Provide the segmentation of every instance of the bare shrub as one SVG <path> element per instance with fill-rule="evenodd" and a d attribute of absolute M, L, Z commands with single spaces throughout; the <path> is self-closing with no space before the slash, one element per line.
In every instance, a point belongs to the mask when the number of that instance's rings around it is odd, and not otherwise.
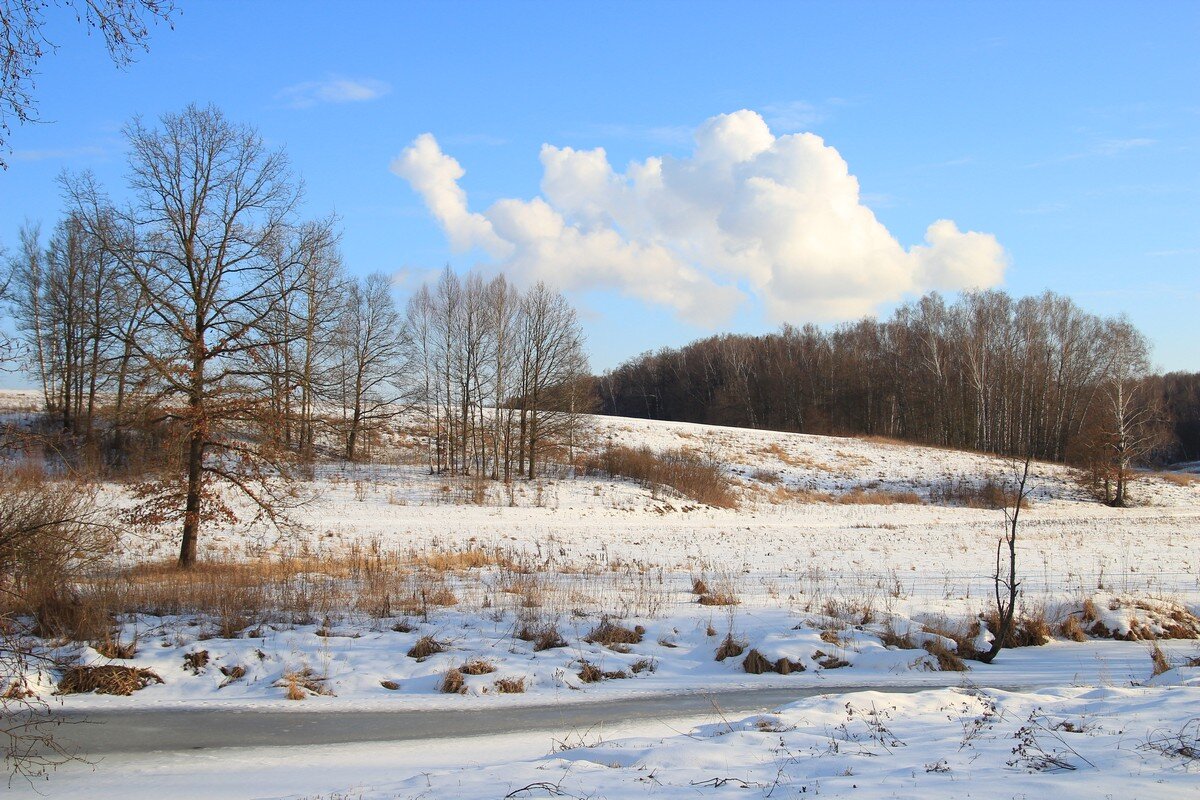
<path fill-rule="evenodd" d="M 938 505 L 957 506 L 980 509 L 999 510 L 1013 507 L 1017 500 L 1017 488 L 1002 481 L 993 476 L 988 476 L 981 480 L 974 480 L 964 477 L 949 477 L 929 487 L 930 501 Z M 1022 497 L 1022 508 L 1027 509 L 1031 506 L 1028 497 Z"/>
<path fill-rule="evenodd" d="M 127 696 L 152 684 L 162 684 L 163 680 L 152 669 L 113 665 L 92 666 L 88 665 L 76 665 L 65 670 L 57 686 L 56 694 L 63 695 L 83 693 L 91 693 Z"/>

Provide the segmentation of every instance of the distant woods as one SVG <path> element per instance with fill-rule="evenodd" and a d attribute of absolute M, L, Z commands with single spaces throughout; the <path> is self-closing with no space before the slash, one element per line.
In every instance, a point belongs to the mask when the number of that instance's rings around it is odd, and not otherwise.
<path fill-rule="evenodd" d="M 647 353 L 616 368 L 597 380 L 600 406 L 605 414 L 826 434 L 875 435 L 943 446 L 1077 463 L 1090 468 L 1111 502 L 1121 503 L 1128 471 L 1154 452 L 1178 458 L 1200 458 L 1200 375 L 1152 376 L 1146 338 L 1124 318 L 1103 318 L 1084 311 L 1067 298 L 1052 294 L 1017 299 L 997 290 L 965 294 L 951 302 L 935 293 L 899 308 L 886 320 L 866 319 L 829 330 L 785 325 L 779 332 L 760 336 L 721 334 L 679 348 Z"/>

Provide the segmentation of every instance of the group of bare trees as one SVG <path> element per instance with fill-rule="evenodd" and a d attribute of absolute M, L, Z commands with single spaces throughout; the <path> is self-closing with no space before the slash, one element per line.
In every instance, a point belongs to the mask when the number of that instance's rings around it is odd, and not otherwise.
<path fill-rule="evenodd" d="M 380 422 L 396 415 L 407 402 L 430 418 L 430 469 L 490 476 L 534 475 L 545 440 L 563 426 L 563 412 L 584 405 L 574 396 L 586 367 L 578 321 L 563 297 L 540 283 L 524 294 L 499 277 L 487 283 L 475 275 L 462 282 L 448 268 L 435 287 L 422 287 L 402 315 L 385 274 L 349 278 L 341 262 L 335 218 L 301 219 L 301 188 L 283 151 L 269 148 L 254 128 L 230 122 L 217 108 L 191 106 L 150 126 L 137 119 L 124 129 L 130 150 L 126 199 L 118 203 L 87 173 L 62 177 L 66 214 L 44 244 L 37 226 L 25 226 L 9 265 L 8 305 L 17 324 L 26 371 L 40 383 L 55 429 L 58 453 L 95 468 L 139 477 L 136 521 L 181 524 L 180 564 L 194 563 L 202 520 L 233 515 L 236 505 L 273 520 L 295 503 L 293 470 L 317 457 L 319 449 L 355 460 Z"/>
<path fill-rule="evenodd" d="M 428 431 L 428 463 L 431 471 L 509 479 L 514 474 L 534 477 L 548 441 L 564 439 L 570 443 L 579 412 L 588 410 L 585 375 L 587 367 L 580 327 L 574 311 L 562 295 L 540 282 L 523 294 L 501 275 L 487 282 L 476 273 L 463 280 L 446 268 L 434 287 L 424 286 L 410 298 L 406 311 L 405 357 L 410 366 L 409 397 L 426 416 Z"/>
<path fill-rule="evenodd" d="M 1124 484 L 1134 464 L 1161 440 L 1161 407 L 1146 381 L 1150 371 L 1147 340 L 1125 319 L 1098 317 L 1055 293 L 1017 299 L 999 291 L 966 293 L 950 303 L 935 293 L 898 308 L 888 320 L 866 319 L 829 330 L 787 327 L 766 336 L 723 335 L 698 341 L 683 348 L 646 354 L 601 377 L 598 385 L 604 413 L 808 432 L 878 435 L 940 445 L 1055 460 L 1085 461 L 1097 468 L 1097 480 L 1109 483 L 1109 502 L 1125 503 Z"/>

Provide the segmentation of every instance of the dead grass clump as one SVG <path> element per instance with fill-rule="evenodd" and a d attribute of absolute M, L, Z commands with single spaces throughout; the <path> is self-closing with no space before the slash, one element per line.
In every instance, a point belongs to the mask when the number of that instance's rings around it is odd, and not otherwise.
<path fill-rule="evenodd" d="M 114 665 L 91 666 L 85 665 L 78 665 L 65 670 L 57 686 L 56 694 L 63 695 L 83 693 L 91 693 L 127 696 L 152 684 L 162 684 L 163 680 L 151 669 Z"/>
<path fill-rule="evenodd" d="M 566 647 L 567 643 L 560 633 L 555 625 L 547 625 L 532 628 L 524 626 L 515 634 L 518 639 L 532 643 L 534 652 L 539 652 L 551 649 Z"/>
<path fill-rule="evenodd" d="M 589 643 L 607 646 L 636 644 L 642 642 L 642 634 L 633 629 L 627 628 L 610 621 L 608 617 L 603 617 L 600 623 L 588 633 L 584 640 Z"/>
<path fill-rule="evenodd" d="M 519 677 L 513 677 L 497 679 L 493 684 L 497 692 L 503 694 L 520 694 L 526 692 L 526 679 L 523 675 Z"/>
<path fill-rule="evenodd" d="M 762 468 L 759 468 L 752 471 L 750 475 L 751 478 L 762 483 L 773 485 L 779 483 L 780 479 L 779 473 L 775 471 Z"/>
<path fill-rule="evenodd" d="M 446 644 L 442 643 L 429 634 L 420 638 L 407 652 L 408 657 L 423 661 L 431 656 L 446 651 Z"/>
<path fill-rule="evenodd" d="M 732 606 L 737 605 L 741 602 L 736 595 L 730 591 L 724 590 L 719 590 L 699 595 L 697 601 L 700 605 L 709 606 Z"/>
<path fill-rule="evenodd" d="M 941 639 L 933 639 L 925 642 L 922 647 L 936 659 L 938 671 L 949 671 L 960 672 L 969 671 L 963 659 Z"/>
<path fill-rule="evenodd" d="M 838 632 L 832 629 L 824 629 L 820 634 L 820 639 L 824 642 L 839 647 L 844 647 L 845 645 L 844 641 L 839 636 Z"/>
<path fill-rule="evenodd" d="M 1002 646 L 1012 648 L 1040 646 L 1047 644 L 1051 639 L 1051 627 L 1042 609 L 1033 612 L 1020 614 L 1013 619 L 1011 629 Z M 997 635 L 1000 629 L 1000 619 L 996 610 L 992 609 L 985 613 L 984 618 L 989 630 L 993 635 Z"/>
<path fill-rule="evenodd" d="M 626 679 L 630 676 L 625 671 L 621 670 L 608 671 L 602 670 L 596 665 L 581 659 L 580 662 L 581 668 L 578 674 L 579 679 L 585 683 L 596 683 L 604 680 L 617 679 Z"/>
<path fill-rule="evenodd" d="M 751 649 L 747 654 L 742 663 L 743 670 L 747 673 L 756 675 L 774 671 L 774 665 L 756 649 Z"/>
<path fill-rule="evenodd" d="M 486 549 L 470 546 L 462 550 L 446 550 L 440 549 L 412 554 L 412 565 L 438 572 L 459 572 L 496 566 L 514 569 L 514 563 L 509 556 L 498 549 Z"/>
<path fill-rule="evenodd" d="M 709 594 L 710 590 L 707 584 L 702 578 L 698 577 L 693 579 L 691 592 L 695 595 L 702 595 Z"/>
<path fill-rule="evenodd" d="M 197 676 L 204 672 L 209 662 L 209 653 L 206 649 L 187 653 L 183 656 L 183 663 L 184 669 Z"/>
<path fill-rule="evenodd" d="M 857 487 L 848 492 L 835 496 L 836 503 L 844 505 L 894 505 L 898 504 L 919 505 L 923 503 L 922 497 L 911 491 L 899 491 L 876 489 L 865 489 Z"/>
<path fill-rule="evenodd" d="M 326 677 L 317 675 L 308 666 L 303 669 L 285 672 L 282 677 L 273 684 L 276 688 L 286 688 L 286 698 L 290 700 L 302 700 L 311 695 L 334 696 L 333 692 L 324 685 Z"/>
<path fill-rule="evenodd" d="M 731 632 L 725 638 L 716 650 L 715 657 L 715 661 L 722 661 L 727 658 L 740 656 L 745 650 L 744 646 L 733 639 Z"/>
<path fill-rule="evenodd" d="M 818 662 L 819 666 L 823 669 L 837 669 L 850 666 L 850 662 L 835 655 L 826 654 L 821 650 L 816 650 L 813 654 L 812 659 Z"/>
<path fill-rule="evenodd" d="M 690 449 L 683 448 L 657 453 L 647 447 L 633 448 L 617 445 L 611 445 L 599 454 L 586 459 L 582 467 L 585 473 L 629 478 L 652 488 L 666 486 L 697 502 L 717 507 L 737 508 L 737 500 L 722 465 Z"/>
<path fill-rule="evenodd" d="M 75 592 L 67 592 L 54 588 L 30 590 L 42 597 L 34 609 L 34 626 L 32 634 L 44 638 L 59 638 L 77 642 L 90 641 L 102 642 L 111 639 L 113 620 L 104 603 L 86 601 Z"/>
<path fill-rule="evenodd" d="M 1083 642 L 1087 640 L 1088 636 L 1079 618 L 1073 614 L 1070 614 L 1057 625 L 1057 633 L 1060 637 L 1077 642 Z"/>
<path fill-rule="evenodd" d="M 1152 664 L 1152 675 L 1157 676 L 1169 671 L 1172 668 L 1166 656 L 1160 647 L 1157 641 L 1153 641 L 1150 656 Z"/>
<path fill-rule="evenodd" d="M 137 654 L 137 642 L 135 638 L 127 643 L 122 642 L 117 638 L 109 637 L 101 641 L 92 643 L 92 647 L 102 656 L 109 659 L 131 659 Z"/>
<path fill-rule="evenodd" d="M 381 687 L 390 691 L 395 691 L 400 689 L 400 685 L 398 682 L 390 680 L 381 680 Z"/>
<path fill-rule="evenodd" d="M 462 674 L 474 676 L 488 674 L 495 672 L 496 668 L 493 664 L 483 659 L 478 658 L 474 658 L 463 664 L 459 669 Z"/>
<path fill-rule="evenodd" d="M 785 657 L 781 657 L 774 663 L 774 671 L 781 675 L 787 675 L 793 672 L 802 672 L 806 670 L 805 665 L 799 661 L 791 661 Z"/>
<path fill-rule="evenodd" d="M 886 647 L 895 647 L 902 650 L 915 649 L 917 645 L 911 637 L 910 632 L 906 631 L 903 635 L 899 633 L 889 624 L 879 633 L 879 637 L 882 644 Z"/>
<path fill-rule="evenodd" d="M 462 694 L 466 692 L 465 679 L 462 671 L 456 668 L 452 668 L 446 672 L 440 685 L 440 692 L 448 694 Z"/>
<path fill-rule="evenodd" d="M 224 666 L 220 667 L 220 672 L 225 676 L 225 680 L 218 686 L 218 689 L 224 688 L 229 685 L 236 682 L 245 676 L 247 671 L 245 667 L 240 665 L 234 665 L 232 666 Z"/>
<path fill-rule="evenodd" d="M 646 658 L 642 658 L 634 662 L 630 667 L 631 672 L 635 674 L 639 674 L 643 672 L 656 672 L 657 668 L 657 663 L 654 659 Z"/>

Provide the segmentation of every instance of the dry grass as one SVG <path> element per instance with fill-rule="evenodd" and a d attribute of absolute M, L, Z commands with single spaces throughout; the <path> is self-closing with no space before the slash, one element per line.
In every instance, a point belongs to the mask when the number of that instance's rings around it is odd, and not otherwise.
<path fill-rule="evenodd" d="M 463 694 L 467 691 L 463 672 L 457 668 L 452 668 L 447 671 L 444 676 L 439 688 L 442 693 L 451 694 Z"/>
<path fill-rule="evenodd" d="M 877 489 L 856 488 L 835 497 L 835 502 L 842 505 L 919 505 L 924 502 L 920 496 L 914 492 Z"/>
<path fill-rule="evenodd" d="M 715 657 L 715 661 L 722 661 L 727 658 L 740 656 L 745 650 L 743 645 L 734 640 L 731 632 L 725 638 L 716 650 Z"/>
<path fill-rule="evenodd" d="M 286 689 L 285 697 L 290 700 L 303 700 L 311 695 L 334 696 L 333 692 L 324 685 L 326 677 L 316 674 L 310 667 L 304 667 L 300 669 L 286 672 L 281 678 L 273 684 L 276 688 L 282 688 Z"/>
<path fill-rule="evenodd" d="M 937 666 L 939 671 L 946 671 L 963 672 L 969 670 L 964 660 L 941 639 L 937 639 L 924 642 L 923 648 L 936 659 Z"/>
<path fill-rule="evenodd" d="M 773 664 L 767 659 L 756 649 L 751 649 L 747 654 L 742 663 L 743 670 L 747 673 L 752 674 L 761 674 L 774 671 Z"/>
<path fill-rule="evenodd" d="M 481 658 L 472 658 L 465 663 L 458 669 L 462 674 L 474 676 L 490 674 L 496 671 L 496 667 L 490 662 Z"/>
<path fill-rule="evenodd" d="M 1176 486 L 1185 487 L 1194 485 L 1200 483 L 1200 474 L 1177 472 L 1158 472 L 1153 476 Z"/>
<path fill-rule="evenodd" d="M 1045 616 L 1044 609 L 1037 609 L 1014 616 L 1011 630 L 1003 642 L 1004 648 L 1016 648 L 1046 645 L 1051 639 L 1051 627 Z M 1000 620 L 998 614 L 994 608 L 986 612 L 984 616 L 988 629 L 994 636 L 1000 632 Z"/>
<path fill-rule="evenodd" d="M 990 476 L 980 481 L 971 480 L 964 477 L 946 479 L 931 486 L 929 490 L 931 503 L 942 505 L 995 510 L 1014 507 L 1017 499 L 1016 487 Z M 1028 509 L 1031 504 L 1027 497 L 1022 499 L 1022 509 Z"/>
<path fill-rule="evenodd" d="M 200 650 L 186 653 L 183 658 L 183 663 L 184 669 L 197 676 L 204 672 L 210 660 L 210 656 L 208 650 Z"/>
<path fill-rule="evenodd" d="M 1060 637 L 1077 642 L 1084 642 L 1089 638 L 1080 618 L 1070 613 L 1057 627 L 1057 633 Z"/>
<path fill-rule="evenodd" d="M 523 676 L 519 677 L 511 677 L 498 679 L 493 682 L 493 686 L 498 693 L 505 694 L 520 694 L 526 692 L 526 678 Z"/>
<path fill-rule="evenodd" d="M 91 666 L 80 665 L 71 667 L 65 670 L 57 686 L 56 694 L 63 695 L 82 693 L 91 693 L 127 696 L 152 684 L 162 684 L 163 680 L 151 669 L 114 665 Z"/>
<path fill-rule="evenodd" d="M 719 590 L 700 595 L 697 599 L 697 603 L 706 606 L 732 606 L 737 605 L 741 602 L 736 595 L 728 591 Z"/>
<path fill-rule="evenodd" d="M 382 680 L 380 683 L 382 688 L 386 689 L 390 691 L 395 691 L 400 689 L 401 687 L 399 683 L 395 681 L 389 680 Z"/>
<path fill-rule="evenodd" d="M 665 486 L 694 501 L 715 507 L 737 508 L 738 502 L 723 468 L 719 463 L 692 450 L 683 448 L 657 453 L 647 447 L 637 448 L 611 445 L 598 454 L 588 457 L 581 466 L 585 474 L 599 474 L 632 479 L 652 488 Z"/>
<path fill-rule="evenodd" d="M 434 655 L 445 651 L 447 646 L 445 643 L 439 641 L 430 635 L 425 635 L 419 639 L 407 652 L 407 656 L 422 661 Z"/>
<path fill-rule="evenodd" d="M 627 679 L 630 675 L 622 670 L 604 671 L 597 666 L 585 660 L 580 660 L 581 669 L 577 674 L 580 680 L 585 683 L 596 683 L 604 680 L 619 679 Z"/>
<path fill-rule="evenodd" d="M 615 645 L 628 645 L 641 643 L 643 631 L 628 628 L 612 622 L 607 617 L 603 617 L 600 623 L 596 626 L 584 637 L 584 641 L 611 647 Z"/>
<path fill-rule="evenodd" d="M 536 627 L 523 626 L 516 632 L 516 638 L 532 643 L 535 652 L 564 647 L 568 644 L 559 632 L 555 625 L 550 624 Z"/>
<path fill-rule="evenodd" d="M 903 634 L 898 633 L 889 623 L 879 634 L 879 638 L 882 644 L 886 647 L 895 647 L 902 650 L 915 649 L 917 646 L 908 631 Z"/>
<path fill-rule="evenodd" d="M 1157 641 L 1153 641 L 1150 653 L 1150 657 L 1152 664 L 1152 675 L 1157 676 L 1169 671 L 1172 668 L 1166 656 L 1160 647 Z"/>

